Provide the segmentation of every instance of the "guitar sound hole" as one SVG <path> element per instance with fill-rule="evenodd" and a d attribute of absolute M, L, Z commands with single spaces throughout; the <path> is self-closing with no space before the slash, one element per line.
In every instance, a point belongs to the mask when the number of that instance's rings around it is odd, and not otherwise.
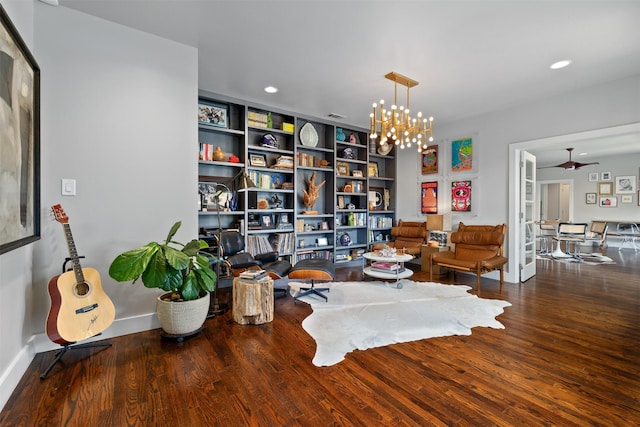
<path fill-rule="evenodd" d="M 75 291 L 76 295 L 80 296 L 84 296 L 88 294 L 90 289 L 89 285 L 85 282 L 80 282 L 82 283 L 77 283 L 75 287 Z"/>

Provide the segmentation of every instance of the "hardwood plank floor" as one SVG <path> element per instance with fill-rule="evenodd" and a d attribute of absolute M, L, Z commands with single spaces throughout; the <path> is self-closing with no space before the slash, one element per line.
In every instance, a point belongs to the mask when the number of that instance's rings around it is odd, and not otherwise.
<path fill-rule="evenodd" d="M 483 278 L 481 297 L 505 299 L 512 303 L 498 319 L 507 329 L 474 328 L 472 335 L 437 338 L 349 353 L 344 361 L 331 367 L 317 368 L 311 362 L 315 352 L 315 341 L 301 328 L 301 321 L 311 313 L 309 305 L 294 302 L 290 297 L 276 299 L 274 322 L 257 326 L 234 324 L 230 313 L 208 320 L 202 333 L 181 343 L 159 339 L 159 329 L 112 339 L 113 348 L 69 351 L 45 381 L 38 378 L 54 357 L 54 351 L 37 355 L 0 415 L 0 426 L 152 426 L 319 426 L 330 425 L 353 426 L 495 425 L 621 426 L 640 425 L 640 253 L 612 248 L 604 253 L 618 261 L 616 265 L 595 266 L 538 261 L 538 275 L 523 284 L 505 284 L 502 295 L 497 281 Z M 358 268 L 339 270 L 337 280 L 359 279 Z M 475 288 L 475 277 L 459 274 L 455 283 L 466 283 Z M 427 274 L 417 273 L 415 280 L 428 280 Z M 445 279 L 452 284 L 453 275 Z"/>

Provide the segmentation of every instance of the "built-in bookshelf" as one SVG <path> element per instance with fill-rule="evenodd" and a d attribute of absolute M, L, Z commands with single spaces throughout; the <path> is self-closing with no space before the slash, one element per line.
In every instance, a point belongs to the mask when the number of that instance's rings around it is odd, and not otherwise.
<path fill-rule="evenodd" d="M 244 235 L 246 251 L 254 255 L 275 250 L 292 262 L 310 258 L 328 259 L 338 263 L 353 261 L 368 249 L 370 243 L 388 240 L 391 228 L 395 223 L 395 157 L 370 152 L 367 132 L 362 129 L 241 101 L 201 91 L 199 98 L 198 143 L 198 193 L 199 223 L 201 234 L 212 235 L 220 229 L 237 229 Z M 305 204 L 305 192 L 309 193 L 311 184 L 316 186 L 317 194 L 312 207 Z M 240 189 L 244 174 L 256 185 L 247 189 Z M 377 192 L 382 191 L 383 205 L 371 203 Z M 372 174 L 372 163 L 376 163 L 377 175 Z"/>

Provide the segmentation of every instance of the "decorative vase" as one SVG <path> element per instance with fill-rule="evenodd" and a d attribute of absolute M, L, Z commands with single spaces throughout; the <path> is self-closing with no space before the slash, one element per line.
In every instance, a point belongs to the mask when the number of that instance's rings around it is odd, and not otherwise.
<path fill-rule="evenodd" d="M 336 131 L 336 139 L 339 141 L 345 141 L 346 137 L 346 136 L 344 133 L 342 128 L 337 128 Z"/>
<path fill-rule="evenodd" d="M 215 150 L 212 155 L 212 159 L 215 161 L 224 161 L 226 160 L 226 156 L 225 154 L 219 146 L 215 149 Z"/>
<path fill-rule="evenodd" d="M 210 300 L 210 293 L 205 293 L 201 298 L 187 301 L 166 301 L 161 298 L 169 293 L 161 294 L 157 299 L 157 312 L 161 327 L 165 333 L 173 335 L 188 335 L 196 331 L 201 328 L 205 321 L 209 310 Z"/>
<path fill-rule="evenodd" d="M 231 211 L 235 211 L 237 210 L 238 202 L 236 191 L 235 193 L 234 191 L 228 201 L 229 208 Z"/>

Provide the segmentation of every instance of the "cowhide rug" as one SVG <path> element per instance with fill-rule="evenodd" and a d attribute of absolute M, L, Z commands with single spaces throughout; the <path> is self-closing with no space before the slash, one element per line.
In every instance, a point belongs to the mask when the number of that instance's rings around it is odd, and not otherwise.
<path fill-rule="evenodd" d="M 312 306 L 314 312 L 302 322 L 302 326 L 316 341 L 317 347 L 313 363 L 317 366 L 331 366 L 344 360 L 346 354 L 354 350 L 361 350 L 429 338 L 456 335 L 471 335 L 471 327 L 482 326 L 504 330 L 503 325 L 495 319 L 511 303 L 501 300 L 483 299 L 468 293 L 471 288 L 465 285 L 449 285 L 403 280 L 401 290 L 392 283 L 380 282 L 338 282 L 317 284 L 318 287 L 329 287 L 328 302 L 316 296 L 306 296 L 300 299 Z M 289 282 L 291 293 L 296 295 L 300 287 L 309 287 L 305 283 Z"/>

